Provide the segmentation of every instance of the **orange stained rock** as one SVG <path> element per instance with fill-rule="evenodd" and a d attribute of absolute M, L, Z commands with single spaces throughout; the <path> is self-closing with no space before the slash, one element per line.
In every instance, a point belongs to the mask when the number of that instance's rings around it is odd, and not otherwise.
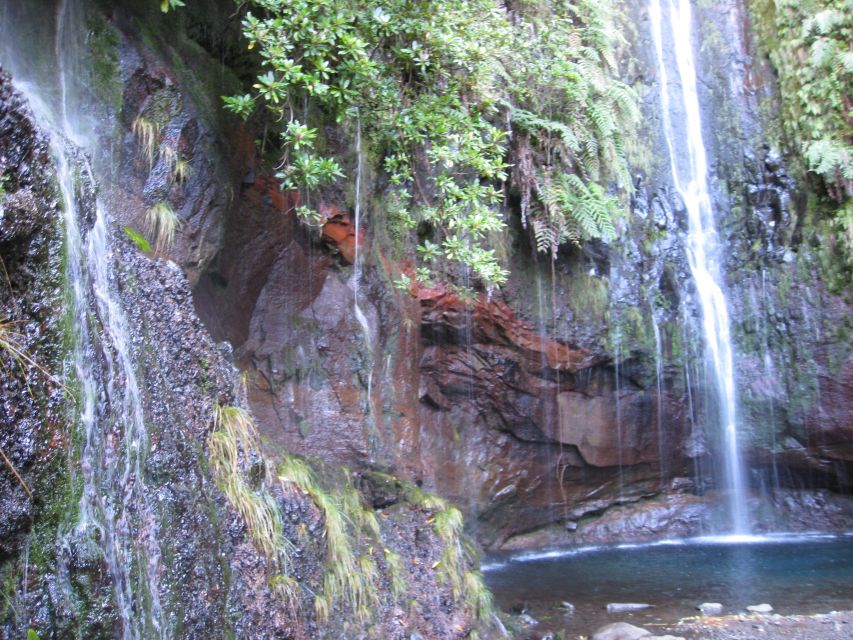
<path fill-rule="evenodd" d="M 427 286 L 415 281 L 409 291 L 420 301 L 424 314 L 424 323 L 442 323 L 459 330 L 472 321 L 471 332 L 475 342 L 493 344 L 516 348 L 532 361 L 544 361 L 549 369 L 572 372 L 587 368 L 602 361 L 590 352 L 546 337 L 534 332 L 529 323 L 518 318 L 513 310 L 504 302 L 481 293 L 472 301 L 467 301 L 443 285 Z"/>
<path fill-rule="evenodd" d="M 322 240 L 329 246 L 337 251 L 346 263 L 351 264 L 355 261 L 356 242 L 362 247 L 364 239 L 364 229 L 359 230 L 358 239 L 356 239 L 355 226 L 350 215 L 339 210 L 336 205 L 321 204 L 319 211 L 326 220 L 322 228 Z"/>

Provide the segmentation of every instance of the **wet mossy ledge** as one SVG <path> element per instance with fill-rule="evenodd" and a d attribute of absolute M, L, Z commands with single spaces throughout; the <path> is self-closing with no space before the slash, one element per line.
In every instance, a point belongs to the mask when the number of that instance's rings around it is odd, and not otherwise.
<path fill-rule="evenodd" d="M 440 617 L 463 638 L 491 637 L 501 625 L 478 570 L 478 553 L 463 534 L 461 513 L 439 497 L 426 493 L 410 482 L 379 472 L 354 473 L 349 470 L 287 454 L 262 455 L 260 440 L 250 414 L 236 406 L 216 407 L 215 427 L 208 442 L 209 461 L 218 485 L 241 518 L 256 549 L 266 558 L 267 582 L 281 608 L 299 625 L 310 630 L 308 637 L 395 637 L 392 633 L 442 634 L 442 621 L 432 620 L 426 601 L 459 602 L 459 611 L 445 610 Z"/>

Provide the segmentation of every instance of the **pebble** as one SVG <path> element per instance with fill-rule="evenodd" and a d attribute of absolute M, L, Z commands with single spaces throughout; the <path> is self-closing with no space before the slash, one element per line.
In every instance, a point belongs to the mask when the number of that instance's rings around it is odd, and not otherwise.
<path fill-rule="evenodd" d="M 773 612 L 773 608 L 770 604 L 764 603 L 756 605 L 751 605 L 746 607 L 746 610 L 753 613 L 765 614 Z"/>

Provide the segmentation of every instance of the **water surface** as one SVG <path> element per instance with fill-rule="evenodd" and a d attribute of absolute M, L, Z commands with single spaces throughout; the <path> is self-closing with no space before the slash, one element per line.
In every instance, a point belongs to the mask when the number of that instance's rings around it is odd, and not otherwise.
<path fill-rule="evenodd" d="M 608 622 L 625 621 L 637 624 L 672 624 L 680 618 L 697 615 L 696 606 L 704 602 L 718 602 L 724 605 L 726 613 L 739 613 L 751 604 L 770 603 L 780 614 L 813 613 L 853 609 L 853 535 L 814 535 L 810 536 L 781 536 L 705 538 L 649 544 L 583 548 L 491 557 L 484 565 L 485 578 L 502 610 L 512 610 L 524 606 L 540 622 L 536 630 L 566 630 L 573 634 L 588 633 Z M 630 613 L 608 614 L 605 605 L 615 602 L 649 603 L 654 608 Z M 565 615 L 558 607 L 563 600 L 576 606 L 574 615 Z"/>

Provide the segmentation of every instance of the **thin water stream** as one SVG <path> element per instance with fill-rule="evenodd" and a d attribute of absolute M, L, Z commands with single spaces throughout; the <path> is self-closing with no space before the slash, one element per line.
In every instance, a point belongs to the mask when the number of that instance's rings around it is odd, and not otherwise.
<path fill-rule="evenodd" d="M 666 441 L 664 427 L 663 376 L 663 358 L 661 333 L 654 305 L 649 300 L 650 315 L 655 346 L 656 401 L 656 423 L 657 429 L 660 485 L 662 491 L 665 487 L 668 470 L 666 466 Z"/>
<path fill-rule="evenodd" d="M 362 330 L 364 338 L 367 357 L 367 401 L 368 411 L 372 411 L 371 406 L 373 395 L 374 356 L 372 334 L 369 322 L 359 303 L 362 270 L 360 245 L 363 160 L 362 147 L 362 128 L 360 115 L 356 114 L 356 164 L 354 218 L 355 233 L 354 240 L 354 257 L 352 285 L 354 303 L 354 315 Z"/>

